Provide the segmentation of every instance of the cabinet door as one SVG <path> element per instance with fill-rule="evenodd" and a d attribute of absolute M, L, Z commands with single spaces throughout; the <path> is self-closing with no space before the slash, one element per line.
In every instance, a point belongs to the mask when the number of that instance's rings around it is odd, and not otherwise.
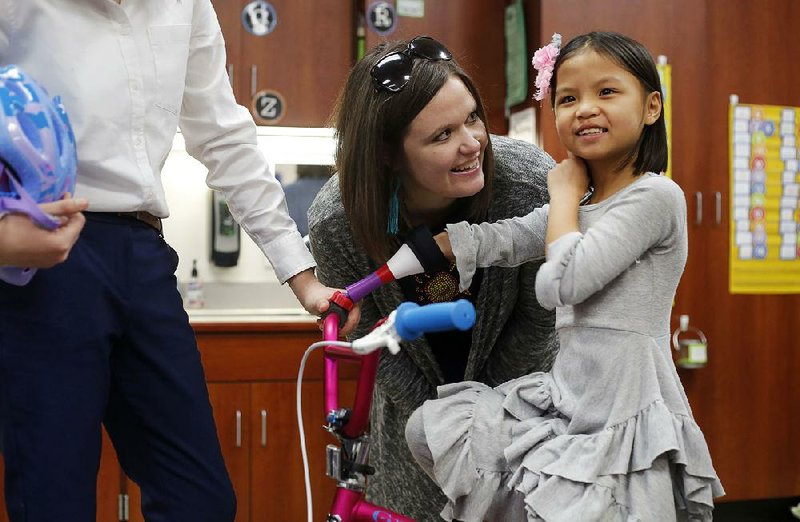
<path fill-rule="evenodd" d="M 277 16 L 277 22 L 271 32 L 262 36 L 257 36 L 243 29 L 241 54 L 237 65 L 236 84 L 240 90 L 244 84 L 244 92 L 238 91 L 259 125 L 268 125 L 320 127 L 324 126 L 339 90 L 353 61 L 354 28 L 352 2 L 322 2 L 315 0 L 269 0 Z M 276 111 L 276 104 L 254 108 L 254 94 L 269 90 L 282 104 L 280 117 Z M 241 9 L 247 2 L 232 2 Z"/>
<path fill-rule="evenodd" d="M 797 348 L 800 335 L 800 295 L 731 295 L 729 291 L 730 201 L 729 129 L 728 124 L 729 94 L 737 94 L 741 103 L 800 106 L 800 69 L 796 66 L 800 34 L 795 27 L 800 16 L 800 3 L 793 0 L 774 0 L 765 10 L 747 2 L 706 2 L 706 60 L 704 88 L 695 91 L 705 105 L 698 113 L 707 124 L 693 124 L 704 128 L 701 168 L 693 175 L 708 180 L 704 193 L 703 223 L 695 228 L 699 246 L 689 256 L 704 256 L 704 265 L 684 275 L 682 286 L 695 288 L 695 299 L 685 305 L 694 322 L 705 331 L 709 341 L 709 365 L 701 370 L 686 370 L 682 375 L 687 392 L 694 399 L 693 406 L 712 422 L 715 447 L 714 462 L 730 499 L 799 496 L 800 418 L 795 414 L 800 398 L 797 373 L 800 368 L 800 352 Z M 777 225 L 770 224 L 769 249 L 778 248 Z M 779 180 L 772 178 L 766 182 L 771 195 L 784 190 Z M 747 35 L 743 38 L 724 38 L 719 33 Z M 745 54 L 754 58 L 743 62 L 736 58 Z M 703 80 L 693 79 L 693 87 Z"/>
<path fill-rule="evenodd" d="M 250 449 L 252 442 L 253 418 L 250 414 L 250 385 L 245 383 L 209 383 L 208 388 L 219 439 L 228 472 L 232 481 L 237 499 L 237 509 L 236 522 L 245 522 L 251 520 L 250 505 L 251 492 L 250 477 Z"/>
<path fill-rule="evenodd" d="M 253 384 L 251 416 L 254 422 L 252 444 L 252 492 L 251 496 L 252 520 L 306 520 L 306 507 L 304 477 L 296 415 L 296 382 L 281 382 Z M 318 380 L 305 382 L 303 386 L 303 415 L 306 444 L 309 460 L 311 485 L 313 497 L 314 520 L 324 520 L 328 513 L 335 489 L 335 482 L 325 475 L 325 446 L 336 441 L 323 427 L 324 422 L 323 401 L 323 383 Z M 353 381 L 344 381 L 340 384 L 342 400 L 350 400 L 354 394 L 355 385 Z"/>
<path fill-rule="evenodd" d="M 370 49 L 383 40 L 409 39 L 419 35 L 430 35 L 443 43 L 477 84 L 485 104 L 489 119 L 488 126 L 491 132 L 498 134 L 506 134 L 508 129 L 505 114 L 505 52 L 504 25 L 506 0 L 487 0 L 475 1 L 453 0 L 438 0 L 424 2 L 424 17 L 396 16 L 396 30 L 384 38 L 367 26 L 366 33 L 366 50 Z M 364 0 L 361 4 L 362 10 L 375 2 Z"/>
<path fill-rule="evenodd" d="M 233 2 L 221 0 L 211 0 L 218 18 L 225 42 L 228 72 L 235 95 L 239 104 L 243 104 L 247 101 L 241 98 L 241 87 L 238 86 L 242 82 L 243 72 L 239 67 L 239 59 L 241 52 L 241 42 L 243 30 L 240 19 L 241 15 L 239 2 Z"/>
<path fill-rule="evenodd" d="M 304 477 L 296 415 L 296 382 L 281 382 L 253 384 L 251 417 L 256 421 L 252 443 L 252 492 L 251 501 L 253 520 L 305 520 L 306 512 Z M 327 510 L 325 504 L 329 480 L 325 476 L 323 456 L 328 434 L 323 429 L 322 384 L 318 381 L 303 383 L 303 411 L 306 442 L 310 461 L 310 474 L 315 507 L 314 520 L 324 520 Z"/>

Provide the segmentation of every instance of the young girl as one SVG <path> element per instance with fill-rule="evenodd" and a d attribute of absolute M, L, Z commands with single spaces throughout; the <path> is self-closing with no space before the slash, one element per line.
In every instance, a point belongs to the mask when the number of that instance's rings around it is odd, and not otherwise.
<path fill-rule="evenodd" d="M 711 520 L 712 498 L 724 493 L 713 467 L 704 438 L 695 421 L 671 358 L 669 339 L 670 308 L 687 256 L 686 208 L 682 191 L 673 181 L 658 174 L 667 167 L 667 147 L 658 73 L 651 57 L 643 45 L 617 33 L 591 33 L 576 37 L 559 51 L 560 37 L 536 54 L 538 100 L 549 91 L 559 137 L 571 156 L 547 174 L 551 205 L 520 218 L 479 225 L 455 224 L 437 239 L 445 253 L 455 257 L 462 286 L 468 286 L 477 266 L 514 266 L 547 255 L 536 277 L 536 297 L 545 308 L 556 308 L 556 325 L 561 347 L 551 372 L 529 374 L 493 388 L 472 381 L 439 387 L 437 400 L 426 401 L 410 418 L 405 436 L 416 459 L 437 482 L 450 500 L 441 516 L 468 522 L 528 520 L 563 521 L 640 521 Z"/>

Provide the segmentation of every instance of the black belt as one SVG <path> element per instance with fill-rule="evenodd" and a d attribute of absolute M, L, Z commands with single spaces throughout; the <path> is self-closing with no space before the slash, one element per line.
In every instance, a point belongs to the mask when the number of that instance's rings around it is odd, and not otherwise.
<path fill-rule="evenodd" d="M 150 213 L 145 211 L 132 211 L 128 212 L 86 212 L 87 217 L 94 215 L 99 217 L 103 215 L 119 217 L 137 220 L 155 229 L 159 234 L 163 234 L 162 220 Z"/>

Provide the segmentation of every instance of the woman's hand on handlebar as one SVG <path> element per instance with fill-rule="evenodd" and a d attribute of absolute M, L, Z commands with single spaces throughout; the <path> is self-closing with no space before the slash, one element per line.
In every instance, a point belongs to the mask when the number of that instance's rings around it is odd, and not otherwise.
<path fill-rule="evenodd" d="M 326 286 L 319 282 L 313 273 L 313 268 L 299 273 L 288 280 L 288 284 L 303 307 L 307 311 L 312 314 L 319 316 L 329 309 L 329 300 L 336 290 Z M 360 309 L 357 303 L 349 313 L 346 323 L 340 329 L 340 335 L 348 335 L 355 327 L 358 323 L 360 318 Z"/>

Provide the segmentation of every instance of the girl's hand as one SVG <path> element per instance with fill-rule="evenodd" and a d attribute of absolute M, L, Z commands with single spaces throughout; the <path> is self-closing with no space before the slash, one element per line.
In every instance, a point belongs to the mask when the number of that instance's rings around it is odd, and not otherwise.
<path fill-rule="evenodd" d="M 562 161 L 553 169 L 548 172 L 547 180 L 549 193 L 551 201 L 579 202 L 586 192 L 589 186 L 590 180 L 587 168 L 584 160 L 569 153 L 568 158 Z"/>
<path fill-rule="evenodd" d="M 550 199 L 546 237 L 546 244 L 549 245 L 564 235 L 572 232 L 579 231 L 578 211 L 581 199 L 585 194 L 589 185 L 589 177 L 585 163 L 582 159 L 574 156 L 570 153 L 568 158 L 564 160 L 548 173 L 548 187 Z"/>

